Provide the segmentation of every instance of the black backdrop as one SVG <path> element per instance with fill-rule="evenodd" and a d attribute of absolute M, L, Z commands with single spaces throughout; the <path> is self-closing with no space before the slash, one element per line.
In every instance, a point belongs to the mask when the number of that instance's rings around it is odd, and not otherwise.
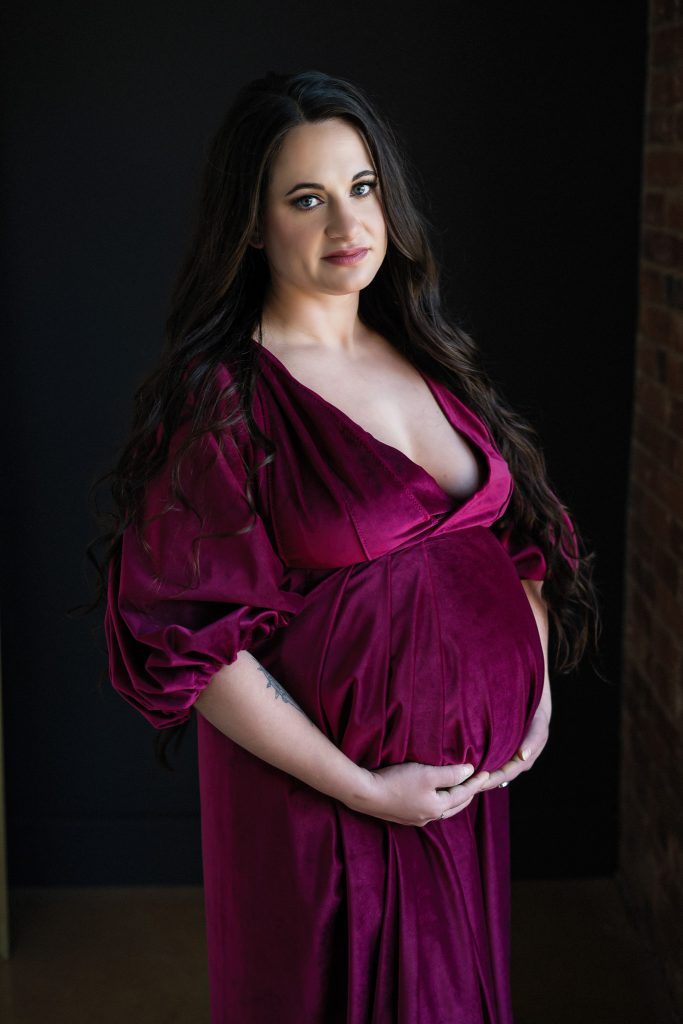
<path fill-rule="evenodd" d="M 404 135 L 439 235 L 447 298 L 481 344 L 485 362 L 509 398 L 539 428 L 552 480 L 599 554 L 598 580 L 605 606 L 603 661 L 609 685 L 587 668 L 571 678 L 555 678 L 552 739 L 534 770 L 512 786 L 513 871 L 517 878 L 609 874 L 615 868 L 623 550 L 635 331 L 646 14 L 645 3 L 608 2 L 575 6 L 471 0 L 418 5 L 298 3 L 295 8 L 256 0 L 248 4 L 121 2 L 15 3 L 8 10 L 4 43 L 5 158 L 4 163 L 4 462 L 2 612 L 10 882 L 15 884 L 186 883 L 201 880 L 195 734 L 188 735 L 174 774 L 164 772 L 153 759 L 153 728 L 97 678 L 105 663 L 100 614 L 78 623 L 65 612 L 90 594 L 83 548 L 96 531 L 85 502 L 89 482 L 108 469 L 128 426 L 133 389 L 157 357 L 172 277 L 185 248 L 203 150 L 239 84 L 266 71 L 314 68 L 355 80 L 375 97 Z"/>

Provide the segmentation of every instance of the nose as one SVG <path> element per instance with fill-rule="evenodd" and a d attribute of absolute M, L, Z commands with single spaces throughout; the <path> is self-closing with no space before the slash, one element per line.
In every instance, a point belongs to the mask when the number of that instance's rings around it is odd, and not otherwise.
<path fill-rule="evenodd" d="M 355 211 L 352 205 L 353 200 L 328 203 L 329 214 L 326 232 L 329 238 L 337 240 L 352 240 L 357 236 L 359 222 Z"/>

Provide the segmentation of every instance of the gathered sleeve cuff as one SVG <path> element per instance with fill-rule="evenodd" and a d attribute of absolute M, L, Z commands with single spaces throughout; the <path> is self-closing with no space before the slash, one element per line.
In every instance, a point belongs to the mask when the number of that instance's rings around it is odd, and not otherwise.
<path fill-rule="evenodd" d="M 170 464 L 176 445 L 172 443 L 166 468 L 149 487 L 145 506 L 144 547 L 130 525 L 123 535 L 120 558 L 110 566 L 104 626 L 108 650 L 110 679 L 114 689 L 157 729 L 188 721 L 193 703 L 218 670 L 234 662 L 238 654 L 286 625 L 302 606 L 304 597 L 287 589 L 285 567 L 272 546 L 263 521 L 249 509 L 243 490 L 247 472 L 232 436 L 224 436 L 224 452 L 210 433 L 195 445 L 183 461 L 180 477 L 183 490 L 202 517 L 175 500 L 168 511 L 162 511 L 169 500 Z M 175 440 L 179 444 L 187 428 L 181 428 Z M 193 564 L 200 570 L 198 580 L 193 574 Z"/>

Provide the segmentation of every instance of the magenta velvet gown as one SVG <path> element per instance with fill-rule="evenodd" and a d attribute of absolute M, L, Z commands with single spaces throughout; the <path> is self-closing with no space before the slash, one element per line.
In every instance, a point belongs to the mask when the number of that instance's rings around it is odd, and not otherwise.
<path fill-rule="evenodd" d="M 158 729 L 185 721 L 198 694 L 217 670 L 247 649 L 275 676 L 314 722 L 351 760 L 368 769 L 409 761 L 438 764 L 471 762 L 478 769 L 497 769 L 514 754 L 540 701 L 545 661 L 536 621 L 519 578 L 543 579 L 547 567 L 538 546 L 498 539 L 490 528 L 506 511 L 513 487 L 511 475 L 484 422 L 442 384 L 422 374 L 444 416 L 471 446 L 482 468 L 480 488 L 466 501 L 456 501 L 423 469 L 394 447 L 380 441 L 292 375 L 276 356 L 263 348 L 254 405 L 255 421 L 277 445 L 275 460 L 259 472 L 256 526 L 238 536 L 203 538 L 199 549 L 200 583 L 192 587 L 186 553 L 199 530 L 198 519 L 178 506 L 146 527 L 147 554 L 127 531 L 119 567 L 111 571 L 105 623 L 113 687 Z M 462 813 L 418 828 L 360 814 L 244 750 L 197 714 L 204 884 L 212 1024 L 507 1024 L 511 1023 L 508 789 L 479 794 Z M 211 439 L 183 470 L 183 485 L 193 501 L 209 511 L 202 533 L 233 531 L 249 523 L 243 456 L 251 443 L 244 431 L 227 437 L 224 451 Z M 149 489 L 148 514 L 162 510 L 168 481 L 165 471 Z"/>

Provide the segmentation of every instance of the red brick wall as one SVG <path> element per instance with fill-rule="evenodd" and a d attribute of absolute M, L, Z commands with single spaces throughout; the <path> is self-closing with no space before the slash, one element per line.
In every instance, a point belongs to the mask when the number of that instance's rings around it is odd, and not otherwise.
<path fill-rule="evenodd" d="M 650 0 L 648 80 L 645 110 L 639 312 L 627 543 L 622 727 L 620 881 L 647 941 L 655 947 L 677 1006 L 683 1005 L 683 0 Z"/>

